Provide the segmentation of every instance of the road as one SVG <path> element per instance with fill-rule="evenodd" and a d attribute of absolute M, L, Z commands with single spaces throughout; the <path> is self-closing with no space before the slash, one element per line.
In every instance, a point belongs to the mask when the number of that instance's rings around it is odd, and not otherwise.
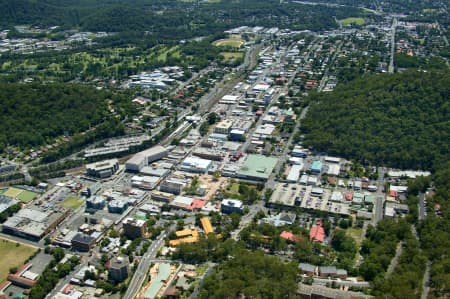
<path fill-rule="evenodd" d="M 422 283 L 422 290 L 421 299 L 425 299 L 428 297 L 429 289 L 429 284 L 430 274 L 431 262 L 429 261 L 428 260 Z"/>
<path fill-rule="evenodd" d="M 378 170 L 377 191 L 376 196 L 376 200 L 374 208 L 373 224 L 376 225 L 383 217 L 383 213 L 384 193 L 383 195 L 384 183 L 385 170 L 383 167 L 379 167 Z"/>
<path fill-rule="evenodd" d="M 127 290 L 123 298 L 126 299 L 133 299 L 141 287 L 144 280 L 148 272 L 150 265 L 156 256 L 156 255 L 164 243 L 164 240 L 166 236 L 166 232 L 162 232 L 159 237 L 155 240 L 141 259 L 139 264 L 131 280 Z"/>
<path fill-rule="evenodd" d="M 421 221 L 425 219 L 426 215 L 425 216 L 426 211 L 425 196 L 427 196 L 423 193 L 420 193 L 419 196 L 419 207 L 418 220 Z"/>
<path fill-rule="evenodd" d="M 396 44 L 395 43 L 395 39 L 397 23 L 397 19 L 395 16 L 393 19 L 391 30 L 391 39 L 390 43 L 391 47 L 390 54 L 390 61 L 388 71 L 390 73 L 394 73 L 394 60 Z"/>
<path fill-rule="evenodd" d="M 386 272 L 386 276 L 384 276 L 388 279 L 391 275 L 395 269 L 398 263 L 399 258 L 401 255 L 403 251 L 404 246 L 404 242 L 402 241 L 397 244 L 396 252 L 394 258 L 392 259 L 390 264 Z"/>

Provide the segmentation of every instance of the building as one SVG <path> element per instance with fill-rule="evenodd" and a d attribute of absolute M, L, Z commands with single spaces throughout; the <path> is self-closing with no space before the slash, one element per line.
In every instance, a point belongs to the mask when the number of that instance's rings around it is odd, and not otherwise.
<path fill-rule="evenodd" d="M 146 223 L 144 220 L 131 218 L 126 218 L 123 222 L 123 228 L 125 236 L 126 236 L 131 239 L 135 239 L 144 237 L 146 233 Z"/>
<path fill-rule="evenodd" d="M 140 152 L 136 154 L 130 159 L 126 162 L 125 167 L 127 171 L 134 172 L 140 172 L 142 168 L 155 161 L 162 159 L 168 155 L 168 150 L 162 146 L 158 145 L 144 151 Z"/>
<path fill-rule="evenodd" d="M 313 265 L 306 263 L 300 263 L 299 266 L 299 268 L 303 275 L 304 274 L 305 274 L 309 276 L 314 276 L 316 273 L 317 267 L 314 265 Z"/>
<path fill-rule="evenodd" d="M 32 208 L 26 208 L 19 210 L 16 214 L 9 218 L 2 224 L 2 232 L 15 235 L 36 241 L 40 240 L 45 235 L 57 227 L 57 225 L 63 221 L 70 211 L 62 207 L 59 208 L 51 209 L 44 211 Z"/>
<path fill-rule="evenodd" d="M 310 240 L 310 241 L 314 242 L 318 242 L 323 243 L 325 240 L 325 232 L 323 227 L 322 226 L 322 222 L 319 220 L 317 220 L 315 225 L 312 226 L 309 234 Z"/>
<path fill-rule="evenodd" d="M 234 213 L 243 214 L 244 207 L 242 201 L 233 199 L 223 199 L 221 203 L 221 212 L 225 214 L 229 214 Z"/>
<path fill-rule="evenodd" d="M 166 193 L 170 193 L 172 194 L 179 195 L 188 184 L 188 180 L 180 178 L 174 177 L 169 177 L 162 181 L 162 182 L 159 187 L 159 191 Z M 153 197 L 153 193 L 155 193 L 154 191 L 152 194 L 152 199 Z M 164 200 L 163 200 L 161 201 L 166 201 Z"/>
<path fill-rule="evenodd" d="M 243 179 L 259 181 L 266 181 L 270 176 L 278 161 L 278 159 L 273 157 L 267 157 L 263 155 L 259 155 L 251 154 L 247 158 L 243 165 L 237 173 L 237 177 Z"/>
<path fill-rule="evenodd" d="M 120 256 L 112 259 L 108 262 L 107 263 L 106 267 L 108 268 L 109 275 L 109 279 L 115 282 L 120 282 L 125 280 L 128 276 L 130 271 L 129 266 L 129 261 L 128 257 L 124 256 Z"/>
<path fill-rule="evenodd" d="M 87 252 L 91 250 L 95 245 L 95 243 L 96 239 L 93 237 L 82 233 L 78 233 L 72 240 L 71 242 L 73 250 L 83 252 Z"/>
<path fill-rule="evenodd" d="M 136 175 L 131 178 L 132 187 L 140 188 L 141 189 L 146 190 L 150 190 L 154 189 L 159 182 L 160 181 L 160 177 L 154 176 L 140 176 Z"/>
<path fill-rule="evenodd" d="M 93 177 L 100 178 L 106 178 L 111 176 L 117 172 L 119 168 L 119 164 L 117 159 L 110 159 L 112 160 L 107 160 L 99 162 L 88 164 L 86 166 L 86 174 Z"/>
<path fill-rule="evenodd" d="M 287 176 L 286 181 L 290 183 L 295 183 L 299 181 L 301 174 L 302 169 L 302 165 L 293 165 L 290 170 Z"/>
<path fill-rule="evenodd" d="M 243 141 L 243 140 L 245 137 L 245 131 L 243 130 L 238 129 L 234 129 L 230 131 L 230 140 L 235 141 Z"/>
<path fill-rule="evenodd" d="M 212 165 L 212 161 L 196 157 L 186 157 L 181 164 L 181 170 L 189 172 L 198 173 L 206 173 L 211 169 Z"/>
<path fill-rule="evenodd" d="M 105 208 L 106 204 L 105 198 L 102 196 L 95 196 L 87 199 L 86 200 L 86 209 L 97 210 L 101 210 Z"/>
<path fill-rule="evenodd" d="M 108 211 L 111 213 L 115 213 L 122 214 L 128 207 L 128 202 L 118 199 L 117 200 L 113 200 L 108 203 Z"/>
<path fill-rule="evenodd" d="M 276 227 L 278 227 L 286 225 L 291 225 L 295 222 L 296 216 L 296 214 L 290 213 L 283 213 L 285 212 L 274 215 L 269 215 L 261 220 L 262 223 L 265 223 L 270 224 Z"/>
<path fill-rule="evenodd" d="M 216 125 L 214 128 L 214 133 L 223 134 L 228 135 L 230 132 L 233 125 L 233 121 L 228 119 L 225 119 L 216 124 Z"/>
<path fill-rule="evenodd" d="M 323 168 L 322 162 L 319 160 L 314 160 L 312 164 L 310 169 L 312 173 L 320 173 L 322 170 L 322 166 Z"/>
<path fill-rule="evenodd" d="M 159 191 L 153 191 L 151 194 L 151 199 L 157 201 L 166 202 L 164 203 L 169 203 L 175 198 L 174 194 L 170 193 L 163 192 Z M 182 188 L 180 191 L 181 192 Z"/>
<path fill-rule="evenodd" d="M 386 201 L 384 211 L 384 216 L 390 218 L 398 217 L 403 215 L 409 213 L 409 210 L 408 205 L 395 202 Z"/>

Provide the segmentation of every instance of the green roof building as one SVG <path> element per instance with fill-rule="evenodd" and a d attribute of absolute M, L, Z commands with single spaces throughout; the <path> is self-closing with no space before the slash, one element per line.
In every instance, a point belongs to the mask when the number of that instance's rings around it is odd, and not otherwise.
<path fill-rule="evenodd" d="M 238 172 L 237 175 L 238 178 L 251 180 L 262 181 L 266 181 L 269 177 L 276 165 L 278 161 L 278 159 L 274 157 L 268 157 L 261 155 L 250 154 Z"/>

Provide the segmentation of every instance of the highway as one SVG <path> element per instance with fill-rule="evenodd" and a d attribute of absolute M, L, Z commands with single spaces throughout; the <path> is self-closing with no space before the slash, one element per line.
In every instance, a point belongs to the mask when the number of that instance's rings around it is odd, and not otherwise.
<path fill-rule="evenodd" d="M 159 237 L 155 240 L 141 259 L 139 264 L 131 280 L 127 290 L 123 298 L 126 299 L 133 299 L 141 287 L 146 276 L 148 272 L 150 265 L 156 256 L 161 247 L 164 245 L 164 240 L 166 236 L 166 232 L 162 232 Z"/>
<path fill-rule="evenodd" d="M 394 62 L 395 50 L 396 46 L 395 39 L 397 23 L 397 19 L 395 16 L 393 19 L 391 30 L 391 39 L 390 43 L 391 47 L 390 54 L 390 61 L 388 71 L 390 73 L 394 73 Z"/>

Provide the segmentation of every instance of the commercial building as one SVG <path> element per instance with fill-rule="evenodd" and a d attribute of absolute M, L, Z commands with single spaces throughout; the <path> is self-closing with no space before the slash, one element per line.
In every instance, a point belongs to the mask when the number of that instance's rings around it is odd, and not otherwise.
<path fill-rule="evenodd" d="M 119 168 L 119 164 L 117 159 L 110 159 L 112 160 L 107 160 L 95 163 L 87 164 L 86 167 L 86 174 L 93 177 L 100 178 L 106 178 L 111 176 L 115 173 L 116 173 Z"/>
<path fill-rule="evenodd" d="M 290 170 L 287 176 L 286 181 L 290 183 L 295 183 L 299 181 L 302 169 L 302 165 L 293 165 Z"/>
<path fill-rule="evenodd" d="M 87 199 L 86 200 L 86 209 L 99 210 L 101 210 L 105 208 L 106 204 L 105 198 L 102 196 L 94 196 Z"/>
<path fill-rule="evenodd" d="M 163 192 L 159 191 L 153 191 L 151 194 L 151 199 L 157 201 L 159 201 L 167 203 L 171 202 L 175 197 L 174 194 L 170 193 Z"/>
<path fill-rule="evenodd" d="M 226 135 L 230 133 L 233 123 L 233 121 L 228 119 L 225 119 L 216 124 L 216 125 L 214 128 L 214 133 L 222 134 L 226 134 Z"/>
<path fill-rule="evenodd" d="M 125 167 L 127 171 L 134 172 L 139 172 L 142 168 L 155 161 L 162 159 L 168 155 L 168 150 L 162 146 L 158 145 L 151 148 L 136 154 L 130 159 L 126 162 Z"/>
<path fill-rule="evenodd" d="M 146 223 L 144 220 L 131 218 L 126 218 L 123 222 L 123 228 L 125 236 L 126 236 L 131 239 L 135 239 L 144 237 L 146 233 Z"/>
<path fill-rule="evenodd" d="M 20 210 L 13 216 L 7 219 L 8 220 L 2 224 L 2 232 L 15 235 L 36 241 L 40 240 L 45 235 L 55 228 L 66 217 L 69 212 L 70 211 L 62 207 L 61 208 L 44 211 L 30 208 L 25 208 Z"/>
<path fill-rule="evenodd" d="M 312 171 L 310 172 L 316 173 L 320 173 L 322 170 L 322 166 L 323 168 L 322 162 L 319 160 L 314 160 L 312 164 L 310 170 Z"/>
<path fill-rule="evenodd" d="M 247 158 L 243 165 L 237 173 L 237 177 L 243 179 L 259 181 L 266 181 L 269 177 L 276 165 L 279 159 L 272 157 L 267 157 L 262 155 L 258 155 L 250 154 Z"/>
<path fill-rule="evenodd" d="M 86 252 L 90 251 L 95 245 L 95 241 L 97 240 L 93 237 L 89 235 L 81 233 L 79 233 L 71 240 L 72 247 L 75 251 Z"/>
<path fill-rule="evenodd" d="M 128 257 L 124 256 L 120 256 L 114 258 L 107 262 L 106 266 L 108 269 L 109 275 L 109 279 L 115 282 L 119 282 L 123 281 L 128 277 L 130 270 L 129 261 Z"/>
<path fill-rule="evenodd" d="M 161 178 L 154 176 L 139 176 L 135 175 L 131 179 L 132 186 L 138 188 L 146 190 L 150 190 L 154 189 L 159 182 Z"/>
<path fill-rule="evenodd" d="M 119 199 L 117 200 L 113 200 L 108 203 L 108 211 L 111 213 L 116 213 L 120 214 L 124 212 L 128 207 L 128 202 Z"/>
<path fill-rule="evenodd" d="M 223 199 L 221 203 L 221 212 L 225 214 L 229 214 L 234 213 L 242 214 L 244 209 L 244 205 L 243 205 L 242 201 L 233 199 Z"/>
<path fill-rule="evenodd" d="M 177 195 L 179 195 L 188 184 L 189 180 L 181 178 L 173 176 L 174 177 L 169 177 L 163 180 L 158 189 L 162 192 L 171 193 Z"/>
<path fill-rule="evenodd" d="M 189 172 L 198 173 L 207 173 L 212 166 L 212 161 L 196 157 L 186 157 L 181 164 L 181 170 Z"/>

